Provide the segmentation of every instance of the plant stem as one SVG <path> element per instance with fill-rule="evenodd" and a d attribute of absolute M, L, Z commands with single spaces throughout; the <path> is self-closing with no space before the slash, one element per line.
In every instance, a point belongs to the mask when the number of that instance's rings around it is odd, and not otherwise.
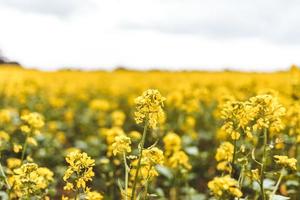
<path fill-rule="evenodd" d="M 281 172 L 280 170 L 280 175 L 278 180 L 273 191 L 272 192 L 271 197 L 270 195 L 270 200 L 272 200 L 274 194 L 275 196 L 276 192 L 277 191 L 282 179 L 284 175 L 284 168 L 282 168 Z"/>
<path fill-rule="evenodd" d="M 266 161 L 266 155 L 267 139 L 267 129 L 265 128 L 263 132 L 264 132 L 263 150 L 262 160 L 261 164 L 260 177 L 260 186 L 261 190 L 262 200 L 263 200 L 267 199 L 265 198 L 264 185 L 263 186 L 264 182 L 264 173 Z"/>
<path fill-rule="evenodd" d="M 135 198 L 135 192 L 138 179 L 139 172 L 141 165 L 142 154 L 143 152 L 145 140 L 147 132 L 148 124 L 148 123 L 146 120 L 143 132 L 142 139 L 139 145 L 139 158 L 137 166 L 132 189 L 131 200 L 134 200 Z"/>
<path fill-rule="evenodd" d="M 170 189 L 170 195 L 169 193 L 170 197 L 170 200 L 177 200 L 177 188 L 178 187 L 174 186 Z"/>
<path fill-rule="evenodd" d="M 238 186 L 241 190 L 243 183 L 244 179 L 244 175 L 245 167 L 243 166 L 240 173 L 238 180 Z M 240 200 L 240 197 L 238 197 L 238 200 Z"/>
<path fill-rule="evenodd" d="M 243 184 L 244 179 L 244 175 L 245 167 L 243 166 L 240 173 L 238 180 L 239 187 L 241 188 Z"/>
<path fill-rule="evenodd" d="M 1 163 L 0 164 L 0 169 L 1 173 L 5 180 L 5 182 L 7 186 L 8 190 L 9 189 L 11 188 L 9 183 L 5 174 Z"/>
<path fill-rule="evenodd" d="M 27 148 L 28 142 L 27 143 L 28 135 L 27 133 L 23 147 L 21 159 L 21 162 L 22 164 L 25 156 L 25 153 Z"/>
<path fill-rule="evenodd" d="M 231 173 L 231 177 L 234 173 L 234 171 L 235 167 L 234 169 L 236 154 L 236 149 L 237 141 L 238 140 L 234 139 L 234 149 L 232 161 L 231 166 L 232 168 Z"/>
<path fill-rule="evenodd" d="M 123 153 L 123 156 L 125 168 L 125 200 L 129 199 L 127 198 L 128 196 L 128 173 L 129 169 L 127 164 L 126 157 L 125 153 Z"/>
<path fill-rule="evenodd" d="M 75 196 L 74 200 L 77 200 L 78 194 L 79 192 L 77 187 L 76 189 Z"/>
<path fill-rule="evenodd" d="M 298 160 L 298 144 L 296 144 L 295 149 L 295 153 L 294 157 Z M 297 162 L 297 164 L 298 164 L 298 163 Z"/>
<path fill-rule="evenodd" d="M 148 171 L 145 185 L 144 195 L 144 199 L 147 200 L 148 196 L 148 190 L 150 175 L 150 171 L 151 171 L 153 166 L 151 165 Z"/>

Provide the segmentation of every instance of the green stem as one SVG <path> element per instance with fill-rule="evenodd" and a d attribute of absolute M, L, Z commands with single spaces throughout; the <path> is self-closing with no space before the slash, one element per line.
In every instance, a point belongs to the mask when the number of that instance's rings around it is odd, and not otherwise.
<path fill-rule="evenodd" d="M 148 171 L 145 185 L 144 198 L 146 200 L 148 197 L 148 191 L 149 183 L 150 175 L 150 171 L 151 171 L 153 166 L 151 165 Z"/>
<path fill-rule="evenodd" d="M 238 181 L 238 186 L 241 190 L 243 184 L 244 178 L 244 173 L 245 167 L 243 166 L 241 170 L 240 175 Z M 240 200 L 239 196 L 238 199 L 239 200 Z"/>
<path fill-rule="evenodd" d="M 296 143 L 295 152 L 295 157 L 298 161 L 298 145 L 300 144 Z"/>
<path fill-rule="evenodd" d="M 266 155 L 267 139 L 267 130 L 265 127 L 264 131 L 264 135 L 263 148 L 263 152 L 261 165 L 260 174 L 260 186 L 261 190 L 262 200 L 265 200 L 266 199 L 264 189 L 264 173 L 266 161 Z"/>
<path fill-rule="evenodd" d="M 237 141 L 235 138 L 234 143 L 234 149 L 232 161 L 231 166 L 232 168 L 231 173 L 231 177 L 234 173 L 234 168 L 236 156 L 236 151 Z"/>
<path fill-rule="evenodd" d="M 128 167 L 125 153 L 124 151 L 123 156 L 125 168 L 125 200 L 129 199 L 128 198 L 128 179 L 129 167 Z"/>
<path fill-rule="evenodd" d="M 241 171 L 238 181 L 239 187 L 241 188 L 243 184 L 244 178 L 245 166 L 243 166 L 241 170 Z"/>
<path fill-rule="evenodd" d="M 74 200 L 77 200 L 78 194 L 79 192 L 77 187 L 76 189 L 75 196 Z"/>
<path fill-rule="evenodd" d="M 28 142 L 27 143 L 28 138 L 28 134 L 27 133 L 23 147 L 21 161 L 22 164 L 25 156 L 25 153 L 27 148 Z"/>
<path fill-rule="evenodd" d="M 7 186 L 8 190 L 9 189 L 11 188 L 6 176 L 1 163 L 0 164 L 0 169 L 1 173 L 5 180 L 5 182 Z"/>
<path fill-rule="evenodd" d="M 188 192 L 187 193 L 187 198 L 188 200 L 192 200 L 192 198 L 189 184 L 187 179 L 185 176 L 185 186 Z"/>
<path fill-rule="evenodd" d="M 284 168 L 281 169 L 283 170 L 281 170 L 279 178 L 277 182 L 273 191 L 272 192 L 271 197 L 270 195 L 270 200 L 272 200 L 273 196 L 277 193 L 276 192 L 278 189 L 284 175 Z"/>
<path fill-rule="evenodd" d="M 141 165 L 142 154 L 143 152 L 145 140 L 147 132 L 148 124 L 148 122 L 146 122 L 144 128 L 143 132 L 142 139 L 139 145 L 139 158 L 137 166 L 132 189 L 131 200 L 134 200 L 135 198 L 135 192 L 137 184 L 139 172 Z"/>

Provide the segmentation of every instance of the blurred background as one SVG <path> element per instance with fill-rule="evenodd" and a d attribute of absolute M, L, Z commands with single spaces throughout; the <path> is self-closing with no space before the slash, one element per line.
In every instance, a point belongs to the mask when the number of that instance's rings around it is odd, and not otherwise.
<path fill-rule="evenodd" d="M 44 70 L 53 70 L 63 68 L 88 69 L 101 69 L 110 70 L 121 67 L 132 69 L 203 70 L 221 70 L 225 69 L 249 71 L 264 71 L 285 70 L 293 64 L 300 64 L 300 22 L 300 16 L 298 12 L 300 8 L 300 1 L 292 0 L 267 0 L 261 1 L 255 0 L 249 1 L 229 0 L 225 1 L 209 0 L 81 0 L 0 0 L 0 62 L 16 62 L 27 68 L 36 68 Z"/>

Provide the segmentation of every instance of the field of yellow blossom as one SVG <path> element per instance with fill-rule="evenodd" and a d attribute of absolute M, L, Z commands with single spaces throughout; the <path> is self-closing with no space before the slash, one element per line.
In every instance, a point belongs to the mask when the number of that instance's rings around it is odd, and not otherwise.
<path fill-rule="evenodd" d="M 0 72 L 0 198 L 32 200 L 44 199 L 83 200 L 229 200 L 300 200 L 300 176 L 298 160 L 300 156 L 300 70 L 293 65 L 289 71 L 269 73 L 216 72 L 176 72 L 150 71 L 146 72 L 119 70 L 110 72 L 102 71 L 67 71 L 47 72 L 2 66 Z"/>

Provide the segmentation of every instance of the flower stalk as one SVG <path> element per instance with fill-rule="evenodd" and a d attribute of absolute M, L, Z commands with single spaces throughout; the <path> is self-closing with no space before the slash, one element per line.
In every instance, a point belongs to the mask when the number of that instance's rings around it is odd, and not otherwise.
<path fill-rule="evenodd" d="M 139 145 L 139 158 L 136 171 L 134 178 L 133 186 L 132 189 L 131 200 L 134 200 L 135 198 L 135 192 L 137 184 L 139 173 L 141 166 L 142 155 L 144 148 L 145 141 L 147 133 L 148 123 L 146 120 L 144 127 L 143 133 L 141 141 Z"/>
<path fill-rule="evenodd" d="M 10 189 L 11 188 L 9 183 L 7 179 L 7 177 L 4 171 L 1 163 L 0 164 L 0 171 L 2 176 L 4 177 L 5 181 L 6 184 L 8 189 Z"/>
<path fill-rule="evenodd" d="M 129 199 L 128 198 L 128 174 L 130 169 L 129 168 L 127 163 L 126 156 L 125 152 L 124 151 L 123 156 L 125 168 L 125 200 Z"/>
<path fill-rule="evenodd" d="M 264 136 L 263 141 L 263 152 L 261 164 L 260 173 L 260 184 L 262 200 L 265 200 L 266 199 L 265 195 L 264 186 L 264 174 L 266 162 L 266 156 L 267 140 L 267 129 L 265 128 L 263 132 L 264 133 L 263 138 Z"/>
<path fill-rule="evenodd" d="M 21 162 L 22 164 L 23 162 L 25 157 L 26 149 L 27 151 L 28 141 L 28 134 L 26 134 L 26 136 L 22 151 Z"/>
<path fill-rule="evenodd" d="M 274 189 L 271 194 L 270 199 L 271 200 L 272 200 L 273 196 L 277 193 L 276 192 L 278 189 L 283 177 L 285 172 L 285 168 L 282 168 L 281 172 L 280 170 L 280 175 Z"/>

